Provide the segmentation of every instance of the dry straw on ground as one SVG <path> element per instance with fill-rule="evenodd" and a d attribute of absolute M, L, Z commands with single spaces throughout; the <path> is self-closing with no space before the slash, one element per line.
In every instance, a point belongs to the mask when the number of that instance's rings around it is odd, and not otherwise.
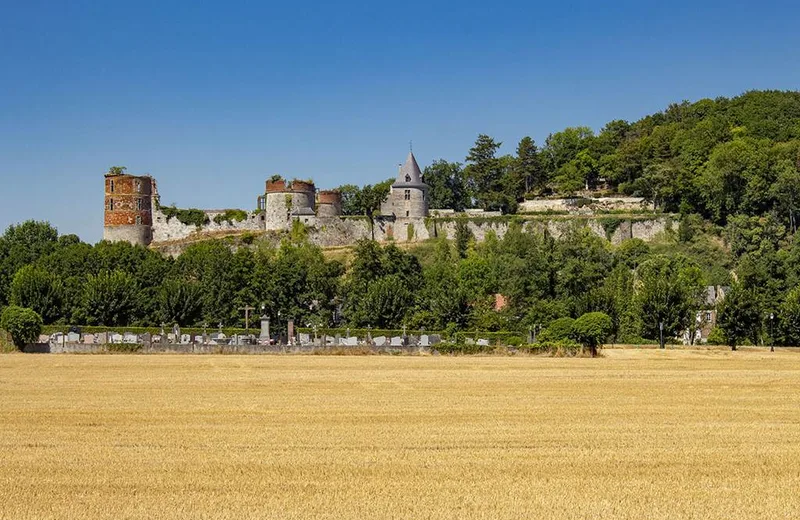
<path fill-rule="evenodd" d="M 800 353 L 607 350 L 601 359 L 427 357 L 217 356 L 38 356 L 14 354 L 0 356 L 0 518 L 736 518 L 800 518 Z"/>

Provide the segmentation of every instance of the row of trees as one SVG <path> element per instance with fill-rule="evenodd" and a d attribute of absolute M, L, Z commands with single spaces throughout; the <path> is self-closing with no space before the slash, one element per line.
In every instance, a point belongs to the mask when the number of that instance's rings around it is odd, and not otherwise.
<path fill-rule="evenodd" d="M 705 287 L 709 284 L 733 285 L 720 314 L 721 326 L 732 344 L 748 341 L 800 344 L 800 249 L 781 226 L 765 219 L 740 218 L 723 236 L 733 245 L 731 254 L 711 247 L 708 224 L 687 217 L 673 234 L 671 242 L 651 246 L 634 238 L 614 247 L 579 224 L 557 239 L 546 231 L 514 224 L 501 239 L 491 234 L 481 244 L 474 241 L 465 222 L 459 223 L 457 241 L 433 240 L 410 252 L 369 240 L 358 243 L 349 262 L 330 260 L 298 231 L 275 246 L 266 242 L 233 251 L 228 242 L 212 241 L 195 244 L 175 259 L 125 243 L 85 244 L 70 236 L 60 237 L 47 223 L 29 222 L 10 227 L 0 239 L 0 270 L 3 274 L 2 304 L 34 309 L 46 324 L 55 323 L 119 326 L 171 324 L 243 326 L 243 307 L 254 306 L 280 322 L 292 317 L 300 325 L 400 328 L 443 330 L 527 331 L 544 327 L 554 340 L 566 326 L 564 320 L 599 312 L 610 317 L 610 339 L 621 342 L 656 340 L 663 325 L 665 337 L 676 337 L 697 326 L 696 311 L 707 308 Z M 502 309 L 496 306 L 498 293 L 507 301 Z M 729 256 L 730 263 L 720 264 L 717 255 Z"/>

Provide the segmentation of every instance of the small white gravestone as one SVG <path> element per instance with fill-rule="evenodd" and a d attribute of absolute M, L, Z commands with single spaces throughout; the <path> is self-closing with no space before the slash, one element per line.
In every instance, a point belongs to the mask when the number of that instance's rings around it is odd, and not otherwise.
<path fill-rule="evenodd" d="M 358 338 L 354 336 L 349 336 L 351 337 L 344 338 L 344 344 L 348 346 L 357 346 L 358 344 Z"/>
<path fill-rule="evenodd" d="M 187 334 L 181 334 L 180 341 L 180 343 L 184 345 L 189 344 L 190 344 L 191 340 L 191 336 Z"/>
<path fill-rule="evenodd" d="M 489 340 L 485 339 L 478 339 L 477 344 L 480 346 L 488 346 L 489 344 Z"/>
<path fill-rule="evenodd" d="M 82 343 L 85 344 L 94 344 L 95 340 L 95 335 L 91 334 L 84 334 L 82 339 Z"/>
<path fill-rule="evenodd" d="M 391 338 L 391 346 L 403 346 L 403 338 L 398 336 L 396 336 Z"/>
<path fill-rule="evenodd" d="M 67 335 L 67 340 L 65 340 L 69 343 L 76 343 L 80 342 L 80 334 L 73 332 L 69 332 Z"/>
<path fill-rule="evenodd" d="M 122 343 L 123 341 L 123 335 L 122 335 L 118 333 L 112 333 L 110 337 L 110 341 L 113 343 Z"/>
<path fill-rule="evenodd" d="M 132 333 L 125 333 L 123 338 L 123 342 L 127 344 L 134 344 L 138 343 L 138 336 Z"/>
<path fill-rule="evenodd" d="M 426 347 L 430 345 L 430 340 L 428 335 L 424 334 L 422 336 L 421 334 L 419 341 L 419 345 L 423 347 Z"/>
<path fill-rule="evenodd" d="M 379 347 L 384 346 L 386 345 L 387 339 L 385 336 L 378 336 L 374 338 L 373 339 L 374 345 Z"/>

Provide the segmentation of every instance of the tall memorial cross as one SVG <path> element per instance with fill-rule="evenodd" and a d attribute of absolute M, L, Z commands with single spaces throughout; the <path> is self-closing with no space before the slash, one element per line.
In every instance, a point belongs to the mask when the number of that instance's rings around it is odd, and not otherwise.
<path fill-rule="evenodd" d="M 251 306 L 247 305 L 238 309 L 245 312 L 245 317 L 246 329 L 249 329 L 249 321 L 250 311 L 256 310 L 255 309 L 255 308 Z"/>

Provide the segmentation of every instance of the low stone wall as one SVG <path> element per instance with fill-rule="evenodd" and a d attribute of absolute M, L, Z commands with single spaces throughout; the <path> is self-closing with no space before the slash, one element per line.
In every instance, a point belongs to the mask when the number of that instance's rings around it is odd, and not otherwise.
<path fill-rule="evenodd" d="M 577 212 L 584 210 L 588 212 L 613 210 L 620 211 L 654 211 L 654 204 L 641 197 L 602 197 L 600 198 L 588 198 L 546 199 L 526 200 L 519 204 L 519 213 L 566 212 Z"/>
<path fill-rule="evenodd" d="M 113 346 L 96 344 L 68 343 L 59 344 L 43 343 L 36 343 L 25 346 L 23 352 L 31 354 L 246 354 L 250 355 L 265 354 L 336 354 L 345 353 L 350 349 L 356 352 L 372 352 L 376 354 L 418 354 L 431 352 L 431 348 L 413 345 L 405 346 L 389 346 L 359 345 L 355 346 L 339 345 L 322 346 L 318 345 L 221 345 L 199 344 L 154 344 L 150 346 L 142 345 L 138 350 L 124 351 L 114 350 Z"/>

